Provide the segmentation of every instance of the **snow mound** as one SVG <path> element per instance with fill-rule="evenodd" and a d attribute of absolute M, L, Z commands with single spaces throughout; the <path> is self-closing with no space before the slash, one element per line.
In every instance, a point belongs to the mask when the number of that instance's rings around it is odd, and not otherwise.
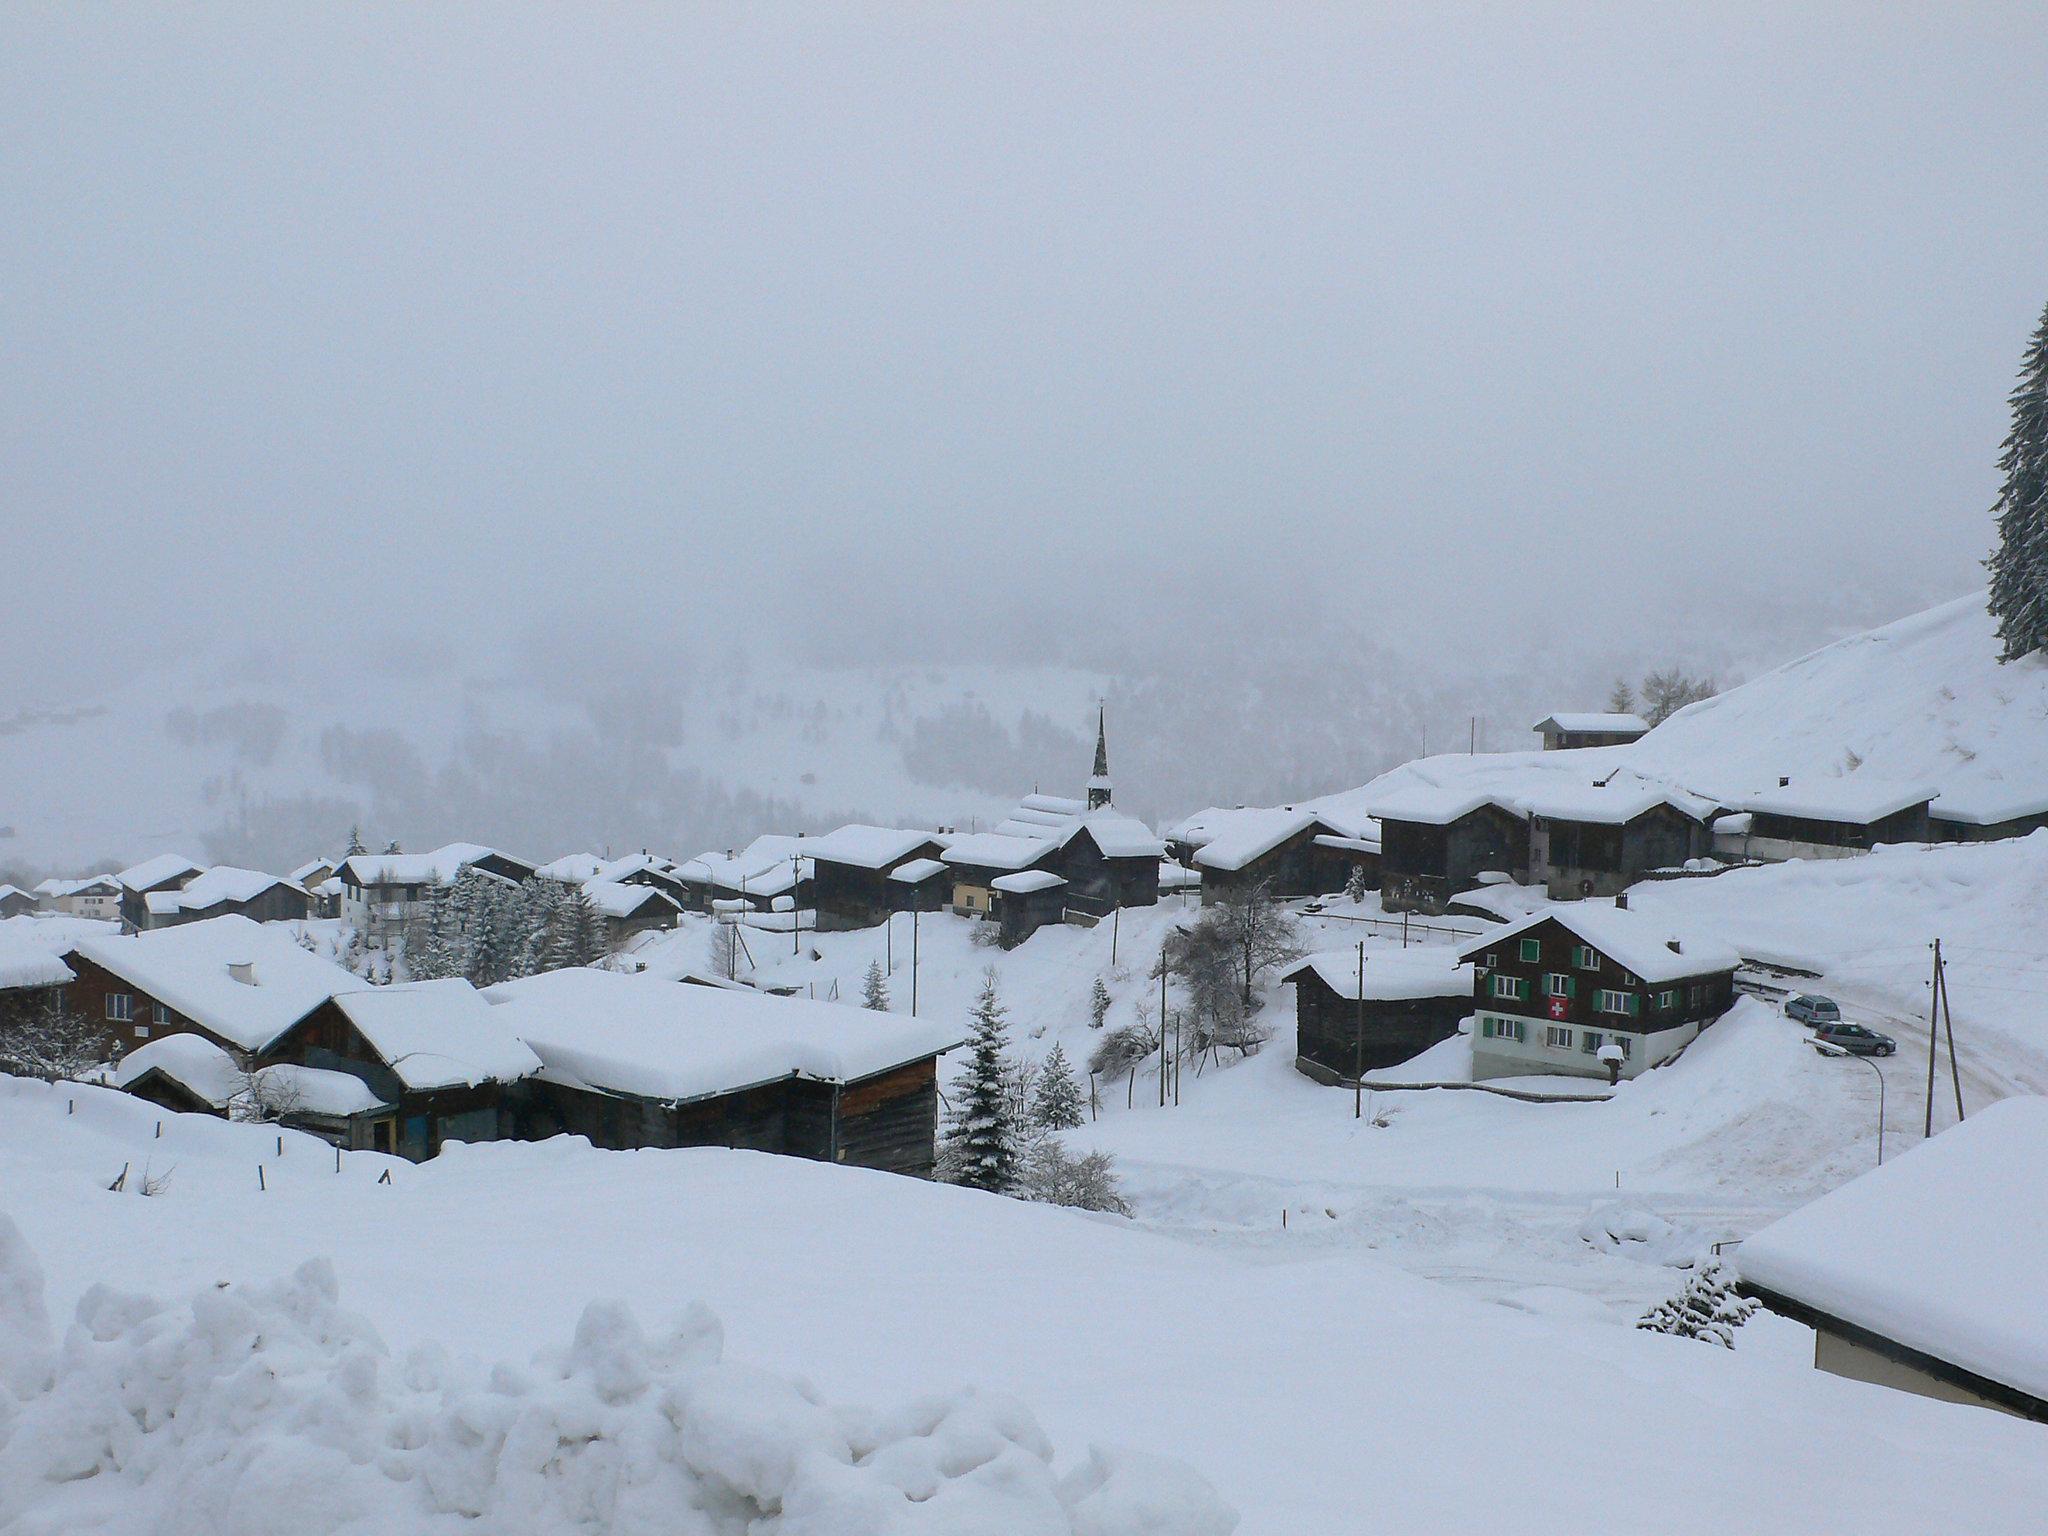
<path fill-rule="evenodd" d="M 882 1411 L 829 1406 L 803 1383 L 725 1359 L 720 1323 L 697 1303 L 664 1336 L 649 1338 L 622 1304 L 592 1303 L 566 1349 L 540 1353 L 530 1366 L 468 1364 L 427 1346 L 394 1363 L 369 1322 L 341 1309 L 333 1266 L 317 1259 L 278 1283 L 206 1289 L 180 1307 L 96 1285 L 81 1299 L 66 1338 L 53 1346 L 42 1310 L 40 1268 L 10 1221 L 0 1215 L 0 1505 L 30 1530 L 278 1536 L 387 1530 L 553 1536 L 582 1531 L 616 1536 L 1056 1536 L 1228 1536 L 1237 1517 L 1191 1469 L 1145 1455 L 1100 1449 L 1064 1480 L 1052 1471 L 1052 1448 L 1028 1411 L 1011 1399 L 966 1390 Z"/>
<path fill-rule="evenodd" d="M 1580 1224 L 1578 1236 L 1590 1246 L 1642 1262 L 1679 1268 L 1695 1268 L 1708 1255 L 1712 1240 L 1702 1231 L 1677 1225 L 1635 1201 L 1619 1200 L 1596 1206 Z"/>

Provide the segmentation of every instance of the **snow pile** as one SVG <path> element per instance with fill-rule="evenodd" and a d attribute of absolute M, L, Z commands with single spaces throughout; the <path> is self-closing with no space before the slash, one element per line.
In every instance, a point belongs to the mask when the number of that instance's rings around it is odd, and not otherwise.
<path fill-rule="evenodd" d="M 1675 1224 L 1633 1200 L 1617 1200 L 1595 1207 L 1579 1225 L 1578 1237 L 1595 1248 L 1647 1263 L 1679 1268 L 1692 1268 L 1700 1264 L 1710 1251 L 1711 1239 L 1701 1231 Z"/>
<path fill-rule="evenodd" d="M 860 1536 L 890 1532 L 1004 1536 L 1228 1536 L 1237 1517 L 1192 1470 L 1142 1454 L 1097 1449 L 1077 1472 L 1056 1477 L 1049 1443 L 1028 1411 L 1010 1399 L 964 1391 L 880 1411 L 829 1406 L 802 1383 L 723 1358 L 721 1325 L 698 1303 L 664 1337 L 648 1338 L 624 1306 L 597 1302 L 585 1309 L 568 1349 L 541 1353 L 530 1366 L 481 1367 L 426 1346 L 394 1362 L 369 1322 L 341 1309 L 332 1265 L 313 1260 L 279 1283 L 203 1290 L 181 1307 L 97 1285 L 85 1294 L 61 1346 L 49 1339 L 39 1266 L 11 1222 L 0 1216 L 0 1506 L 44 1531 L 91 1529 L 112 1536 L 204 1531 L 229 1536 L 381 1530 L 535 1536 L 584 1531 L 636 1536 Z"/>

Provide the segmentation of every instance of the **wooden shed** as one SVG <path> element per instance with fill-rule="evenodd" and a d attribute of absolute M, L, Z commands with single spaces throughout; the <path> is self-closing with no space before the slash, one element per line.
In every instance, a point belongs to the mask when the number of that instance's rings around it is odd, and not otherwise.
<path fill-rule="evenodd" d="M 851 823 L 806 843 L 813 864 L 812 901 L 820 931 L 871 927 L 886 921 L 893 912 L 911 910 L 921 897 L 937 894 L 942 843 L 932 832 Z M 918 871 L 908 880 L 894 880 L 896 872 L 911 865 Z"/>
<path fill-rule="evenodd" d="M 1840 777 L 1780 782 L 1778 787 L 1750 797 L 1742 807 L 1751 817 L 1741 850 L 1748 857 L 1771 859 L 1838 857 L 1866 852 L 1881 843 L 1927 842 L 1933 835 L 1929 809 L 1938 792 L 1930 785 L 1881 779 L 1857 773 Z"/>
<path fill-rule="evenodd" d="M 1488 791 L 1454 787 L 1414 786 L 1382 797 L 1370 807 L 1381 826 L 1381 900 L 1387 910 L 1440 914 L 1453 896 L 1475 884 L 1481 874 L 1497 870 L 1519 878 L 1528 874 L 1528 829 L 1526 819 L 1511 802 Z"/>
<path fill-rule="evenodd" d="M 1412 948 L 1367 944 L 1361 952 L 1357 947 L 1311 955 L 1283 974 L 1280 981 L 1295 988 L 1298 1070 L 1321 1083 L 1353 1082 L 1363 1072 L 1395 1066 L 1456 1035 L 1474 1006 L 1474 968 L 1446 947 L 1420 946 Z"/>

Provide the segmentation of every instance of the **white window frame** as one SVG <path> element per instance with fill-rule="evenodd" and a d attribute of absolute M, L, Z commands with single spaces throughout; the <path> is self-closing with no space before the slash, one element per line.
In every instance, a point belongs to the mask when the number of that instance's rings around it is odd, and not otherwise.
<path fill-rule="evenodd" d="M 1552 998 L 1571 998 L 1573 994 L 1571 986 L 1572 978 L 1564 973 L 1553 972 L 1545 974 L 1545 996 Z"/>
<path fill-rule="evenodd" d="M 1602 1014 L 1625 1018 L 1633 1016 L 1629 1007 L 1630 995 L 1627 991 L 1603 988 L 1598 990 L 1596 997 L 1596 1011 Z"/>
<path fill-rule="evenodd" d="M 1597 1055 L 1605 1041 L 1605 1037 L 1602 1032 L 1589 1030 L 1584 1033 L 1580 1043 L 1582 1054 Z"/>
<path fill-rule="evenodd" d="M 1527 978 L 1497 974 L 1491 978 L 1491 995 L 1497 999 L 1509 1001 L 1527 1001 Z"/>
<path fill-rule="evenodd" d="M 1546 1044 L 1549 1048 L 1569 1050 L 1572 1045 L 1574 1032 L 1570 1026 L 1551 1025 L 1546 1027 Z"/>
<path fill-rule="evenodd" d="M 124 991 L 111 991 L 106 994 L 105 1003 L 106 1016 L 108 1020 L 121 1023 L 132 1023 L 134 1015 L 134 997 L 132 993 Z"/>

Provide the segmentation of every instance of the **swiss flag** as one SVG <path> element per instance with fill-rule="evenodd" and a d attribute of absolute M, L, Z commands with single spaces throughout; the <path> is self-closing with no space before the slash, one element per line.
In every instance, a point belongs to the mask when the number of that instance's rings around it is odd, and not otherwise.
<path fill-rule="evenodd" d="M 1548 1007 L 1549 1017 L 1555 1020 L 1565 1020 L 1568 1016 L 1568 999 L 1561 997 L 1553 997 L 1548 1000 Z"/>

